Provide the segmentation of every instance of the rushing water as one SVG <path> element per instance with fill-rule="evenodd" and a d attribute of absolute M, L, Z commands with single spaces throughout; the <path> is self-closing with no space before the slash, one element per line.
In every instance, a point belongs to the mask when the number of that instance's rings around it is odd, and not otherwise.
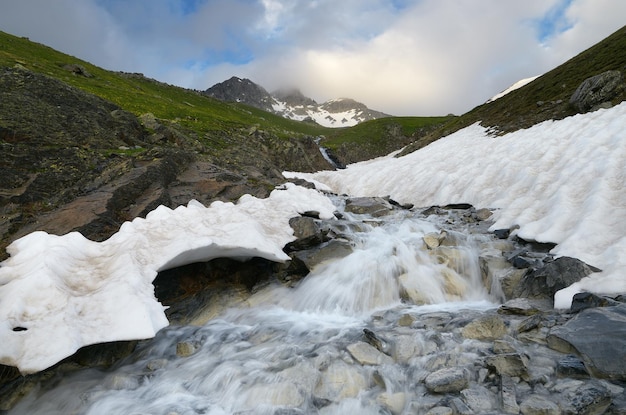
<path fill-rule="evenodd" d="M 282 414 L 343 414 L 416 413 L 419 402 L 428 401 L 421 381 L 432 365 L 433 356 L 448 353 L 469 361 L 474 358 L 471 345 L 461 345 L 445 335 L 418 321 L 445 321 L 444 311 L 470 313 L 494 307 L 494 301 L 482 286 L 478 257 L 490 239 L 484 234 L 464 234 L 449 228 L 446 240 L 455 242 L 431 249 L 425 248 L 424 235 L 440 233 L 443 219 L 427 221 L 405 213 L 398 214 L 383 221 L 375 220 L 346 235 L 354 251 L 343 258 L 320 264 L 294 288 L 272 285 L 261 289 L 247 301 L 250 306 L 229 309 L 203 326 L 171 326 L 161 330 L 153 340 L 142 342 L 133 354 L 108 370 L 93 369 L 81 370 L 47 384 L 21 401 L 10 413 L 15 414 Z"/>

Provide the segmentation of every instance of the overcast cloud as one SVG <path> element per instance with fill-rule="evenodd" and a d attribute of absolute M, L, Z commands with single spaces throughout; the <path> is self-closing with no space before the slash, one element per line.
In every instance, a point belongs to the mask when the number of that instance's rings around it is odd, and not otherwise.
<path fill-rule="evenodd" d="M 108 69 L 138 72 L 168 83 L 203 90 L 232 76 L 247 77 L 271 91 L 283 87 L 296 87 L 319 102 L 338 97 L 354 98 L 374 109 L 397 115 L 431 115 L 464 112 L 481 103 L 518 80 L 546 72 L 611 34 L 626 23 L 626 0 L 405 0 L 18 0 L 0 0 L 0 30 L 29 38 Z"/>

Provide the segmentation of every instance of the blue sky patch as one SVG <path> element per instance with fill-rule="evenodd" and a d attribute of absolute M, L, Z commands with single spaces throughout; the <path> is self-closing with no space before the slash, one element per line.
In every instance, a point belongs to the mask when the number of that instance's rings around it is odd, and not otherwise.
<path fill-rule="evenodd" d="M 573 27 L 574 23 L 567 18 L 566 13 L 574 0 L 561 0 L 542 17 L 534 21 L 534 25 L 536 26 L 538 40 L 543 43 L 560 33 L 564 32 Z"/>

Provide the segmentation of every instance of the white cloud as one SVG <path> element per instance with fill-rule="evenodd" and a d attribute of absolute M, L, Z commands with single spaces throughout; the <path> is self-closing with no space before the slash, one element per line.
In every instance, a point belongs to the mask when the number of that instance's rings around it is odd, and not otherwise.
<path fill-rule="evenodd" d="M 319 0 L 303 2 L 294 0 L 207 0 L 195 3 L 191 14 L 183 7 L 187 3 L 169 0 L 59 0 L 52 2 L 45 0 L 1 0 L 0 30 L 31 38 L 109 69 L 141 72 L 166 82 L 199 89 L 205 89 L 234 75 L 248 77 L 271 91 L 285 83 L 298 87 L 318 101 L 344 96 L 360 100 L 375 109 L 399 115 L 462 113 L 481 103 L 518 80 L 546 72 L 620 28 L 626 20 L 626 2 L 619 0 L 532 0 L 521 2 L 504 2 L 500 0 L 406 0 L 398 7 L 388 0 Z M 567 6 L 563 16 L 572 27 L 540 41 L 538 23 L 557 8 Z"/>

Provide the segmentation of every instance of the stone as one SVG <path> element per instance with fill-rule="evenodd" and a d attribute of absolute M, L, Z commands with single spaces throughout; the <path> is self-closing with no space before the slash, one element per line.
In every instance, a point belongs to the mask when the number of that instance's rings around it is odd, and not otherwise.
<path fill-rule="evenodd" d="M 486 208 L 481 208 L 476 211 L 475 214 L 476 219 L 483 221 L 488 219 L 493 215 L 492 211 Z"/>
<path fill-rule="evenodd" d="M 347 346 L 347 349 L 355 360 L 357 360 L 360 364 L 365 365 L 373 365 L 388 364 L 393 363 L 393 359 L 389 356 L 380 352 L 380 351 L 371 345 L 367 343 L 363 342 L 358 342 Z"/>
<path fill-rule="evenodd" d="M 306 268 L 307 271 L 311 271 L 317 266 L 326 262 L 342 258 L 352 253 L 353 249 L 349 241 L 337 239 L 333 239 L 315 248 L 298 251 L 291 253 L 293 261 L 295 263 L 299 263 Z M 294 267 L 298 266 L 294 264 Z"/>
<path fill-rule="evenodd" d="M 378 197 L 356 197 L 354 198 L 350 198 L 346 200 L 345 211 L 350 213 L 361 214 L 368 214 L 374 217 L 379 217 L 387 215 L 393 210 L 393 206 L 388 202 L 382 198 Z"/>
<path fill-rule="evenodd" d="M 589 378 L 589 374 L 587 370 L 584 365 L 583 361 L 574 355 L 568 355 L 558 360 L 556 368 L 556 372 L 557 376 L 564 378 L 582 379 Z"/>
<path fill-rule="evenodd" d="M 433 249 L 439 247 L 442 241 L 445 237 L 445 233 L 440 233 L 430 232 L 432 233 L 425 234 L 422 238 L 425 244 L 428 249 Z"/>
<path fill-rule="evenodd" d="M 391 346 L 387 341 L 380 337 L 374 332 L 366 328 L 363 331 L 365 341 L 374 347 L 379 351 L 386 354 L 390 353 Z"/>
<path fill-rule="evenodd" d="M 572 303 L 570 307 L 570 312 L 579 312 L 585 309 L 596 307 L 601 307 L 614 306 L 620 303 L 608 297 L 603 297 L 592 293 L 586 292 L 575 294 L 572 299 Z"/>
<path fill-rule="evenodd" d="M 393 394 L 385 392 L 378 396 L 377 400 L 380 404 L 386 408 L 394 415 L 398 415 L 402 413 L 404 409 L 406 402 L 406 393 L 402 392 L 394 393 Z"/>
<path fill-rule="evenodd" d="M 561 411 L 558 405 L 546 397 L 539 395 L 534 394 L 525 399 L 522 402 L 520 406 L 520 413 L 523 415 L 560 415 Z"/>
<path fill-rule="evenodd" d="M 299 407 L 305 402 L 305 394 L 296 384 L 286 381 L 277 383 L 259 384 L 254 385 L 246 394 L 246 405 L 248 409 L 252 410 L 257 408 L 261 405 L 283 406 L 290 407 Z"/>
<path fill-rule="evenodd" d="M 588 78 L 580 84 L 571 97 L 569 103 L 579 112 L 583 113 L 589 111 L 598 105 L 609 101 L 624 89 L 622 73 L 618 70 L 610 70 Z"/>
<path fill-rule="evenodd" d="M 504 376 L 528 378 L 528 358 L 524 355 L 517 353 L 506 353 L 486 357 L 485 362 L 488 367 L 493 370 L 499 375 Z"/>
<path fill-rule="evenodd" d="M 314 397 L 320 399 L 325 399 L 331 401 L 337 401 L 343 399 L 356 397 L 360 392 L 369 386 L 364 376 L 359 369 L 348 364 L 342 361 L 334 361 L 323 371 L 314 391 Z"/>
<path fill-rule="evenodd" d="M 437 393 L 452 393 L 459 392 L 464 389 L 469 385 L 470 376 L 467 369 L 460 367 L 452 367 L 450 368 L 444 368 L 430 374 L 425 378 L 424 382 L 426 387 L 430 392 Z"/>
<path fill-rule="evenodd" d="M 496 405 L 496 395 L 484 386 L 477 385 L 463 390 L 460 392 L 463 402 L 475 413 L 481 413 L 492 410 Z"/>
<path fill-rule="evenodd" d="M 180 357 L 188 357 L 194 354 L 199 350 L 199 346 L 196 342 L 192 341 L 183 341 L 176 344 L 176 355 Z"/>
<path fill-rule="evenodd" d="M 461 332 L 464 338 L 480 340 L 493 340 L 502 338 L 506 333 L 506 327 L 502 318 L 496 315 L 489 315 L 484 317 L 481 317 L 471 322 L 464 327 Z"/>
<path fill-rule="evenodd" d="M 400 326 L 405 327 L 409 327 L 416 321 L 415 317 L 407 313 L 404 313 L 398 320 L 397 324 Z"/>
<path fill-rule="evenodd" d="M 596 377 L 617 380 L 626 380 L 626 303 L 617 306 L 587 309 L 582 311 L 564 324 L 551 329 L 547 339 L 549 347 L 564 353 L 574 353 L 580 356 L 589 372 Z"/>
<path fill-rule="evenodd" d="M 472 409 L 467 406 L 460 398 L 453 398 L 450 403 L 452 408 L 454 409 L 454 414 L 457 415 L 474 415 L 475 413 Z"/>
<path fill-rule="evenodd" d="M 565 394 L 564 401 L 561 405 L 566 413 L 592 415 L 597 415 L 604 414 L 612 401 L 611 392 L 598 381 L 592 381 L 570 391 Z"/>
<path fill-rule="evenodd" d="M 542 324 L 543 318 L 541 314 L 535 314 L 521 321 L 517 327 L 517 333 L 521 333 L 540 328 Z"/>
<path fill-rule="evenodd" d="M 310 248 L 319 245 L 322 241 L 323 243 L 325 235 L 321 231 L 315 219 L 305 216 L 300 216 L 289 219 L 289 224 L 293 230 L 296 240 L 287 244 L 286 249 L 290 250 Z"/>
<path fill-rule="evenodd" d="M 509 237 L 510 233 L 510 229 L 497 229 L 493 231 L 493 232 L 496 238 L 501 239 L 506 239 Z"/>
<path fill-rule="evenodd" d="M 516 298 L 508 301 L 499 307 L 498 312 L 502 314 L 523 315 L 530 316 L 539 313 L 544 310 L 548 310 L 552 308 L 550 304 L 546 301 L 542 301 L 534 300 L 526 298 Z"/>
<path fill-rule="evenodd" d="M 432 408 L 424 415 L 453 415 L 454 413 L 453 409 L 446 407 L 441 406 L 437 406 Z"/>
<path fill-rule="evenodd" d="M 540 298 L 545 298 L 552 299 L 557 291 L 567 287 L 595 271 L 590 266 L 575 258 L 567 257 L 560 257 L 540 268 L 525 274 L 516 290 L 517 297 Z"/>
<path fill-rule="evenodd" d="M 507 376 L 500 376 L 500 396 L 502 407 L 503 412 L 507 414 L 519 414 L 520 410 L 516 397 L 517 393 L 515 383 L 511 377 Z"/>

